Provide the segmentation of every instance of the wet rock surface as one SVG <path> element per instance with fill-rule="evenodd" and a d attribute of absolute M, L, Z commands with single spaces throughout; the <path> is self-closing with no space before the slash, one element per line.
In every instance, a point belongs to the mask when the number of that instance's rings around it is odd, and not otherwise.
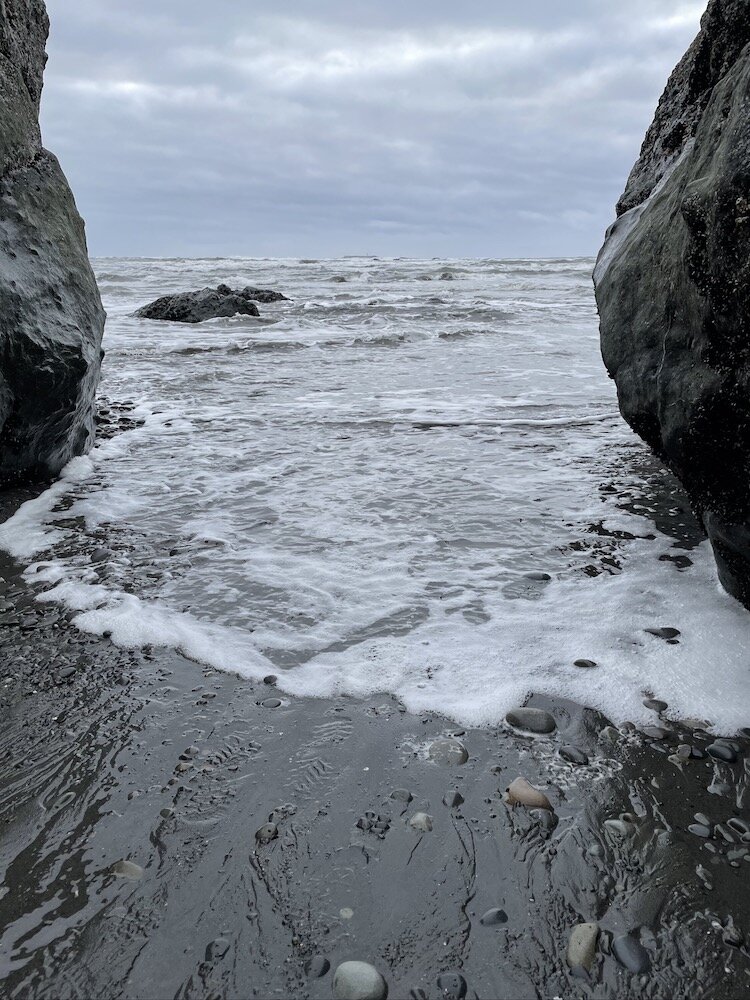
<path fill-rule="evenodd" d="M 746 487 L 750 470 L 750 400 L 746 388 L 750 372 L 750 269 L 750 121 L 746 113 L 750 90 L 750 8 L 744 0 L 710 0 L 699 35 L 670 78 L 618 208 L 618 219 L 609 231 L 595 271 L 604 361 L 617 386 L 622 415 L 682 482 L 711 540 L 723 586 L 750 608 L 750 494 Z"/>
<path fill-rule="evenodd" d="M 0 6 L 0 265 L 0 313 L 3 319 L 0 335 L 0 488 L 28 478 L 54 477 L 71 458 L 88 450 L 94 439 L 94 399 L 100 373 L 104 310 L 89 262 L 83 223 L 57 159 L 42 147 L 38 121 L 48 24 L 43 0 L 8 0 Z"/>
<path fill-rule="evenodd" d="M 661 998 L 668 996 L 738 997 L 748 995 L 750 906 L 746 889 L 750 850 L 750 746 L 747 733 L 721 742 L 702 729 L 674 725 L 674 743 L 701 752 L 676 763 L 634 727 L 609 727 L 615 738 L 600 739 L 608 720 L 572 704 L 535 695 L 528 704 L 554 716 L 558 730 L 540 741 L 506 727 L 455 733 L 445 718 L 408 715 L 396 700 L 286 700 L 272 712 L 260 705 L 268 686 L 211 671 L 170 652 L 122 650 L 72 629 L 65 612 L 33 600 L 35 590 L 0 556 L 0 799 L 4 895 L 0 899 L 0 981 L 7 997 L 230 998 L 249 994 L 330 1000 L 335 971 L 349 961 L 364 963 L 385 979 L 390 996 Z M 554 802 L 555 812 L 504 802 L 506 787 L 519 775 Z M 592 958 L 591 934 L 577 942 L 578 969 L 568 965 L 573 930 L 585 923 L 600 928 Z M 438 766 L 428 748 L 443 740 L 459 742 L 466 752 Z M 718 741 L 736 756 L 734 763 L 714 758 L 704 751 Z M 572 766 L 559 753 L 573 746 L 589 761 Z M 409 826 L 417 812 L 433 818 L 430 833 Z"/>
<path fill-rule="evenodd" d="M 180 293 L 164 296 L 140 308 L 135 315 L 140 318 L 163 321 L 197 324 L 215 318 L 230 318 L 236 315 L 246 315 L 255 317 L 259 315 L 257 303 L 272 303 L 285 300 L 285 296 L 278 292 L 264 289 L 256 289 L 249 286 L 236 291 L 225 285 L 219 285 L 216 289 L 206 288 L 197 291 Z"/>

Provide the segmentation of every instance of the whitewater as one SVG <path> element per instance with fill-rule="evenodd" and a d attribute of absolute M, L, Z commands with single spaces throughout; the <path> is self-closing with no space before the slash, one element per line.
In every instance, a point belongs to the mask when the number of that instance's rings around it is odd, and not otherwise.
<path fill-rule="evenodd" d="M 90 454 L 70 462 L 61 479 L 0 526 L 0 545 L 23 563 L 40 599 L 71 608 L 77 627 L 125 647 L 169 646 L 200 662 L 258 680 L 272 673 L 285 697 L 393 693 L 411 711 L 439 712 L 464 725 L 494 724 L 531 692 L 559 695 L 601 710 L 616 722 L 646 720 L 645 697 L 664 699 L 671 717 L 697 719 L 726 734 L 749 724 L 748 614 L 719 588 L 711 556 L 676 486 L 619 417 L 614 389 L 601 364 L 590 260 L 389 260 L 361 257 L 332 260 L 112 259 L 94 261 L 108 316 L 100 406 L 103 416 L 123 414 L 124 431 L 102 438 Z M 261 316 L 218 320 L 192 326 L 135 319 L 135 309 L 160 295 L 221 284 L 277 289 L 290 301 L 260 306 Z M 671 642 L 652 631 L 678 629 Z"/>

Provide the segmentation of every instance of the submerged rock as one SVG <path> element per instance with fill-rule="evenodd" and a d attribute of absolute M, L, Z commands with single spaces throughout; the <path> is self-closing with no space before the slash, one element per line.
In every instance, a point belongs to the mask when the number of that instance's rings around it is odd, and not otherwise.
<path fill-rule="evenodd" d="M 750 5 L 744 0 L 711 0 L 703 17 L 700 34 L 672 74 L 617 209 L 618 219 L 609 230 L 595 269 L 603 358 L 616 383 L 622 415 L 681 481 L 712 542 L 722 585 L 750 608 L 750 394 L 746 388 L 750 382 L 750 117 L 747 113 L 750 82 Z"/>
<path fill-rule="evenodd" d="M 100 374 L 104 310 L 89 262 L 83 223 L 57 159 L 42 147 L 38 120 L 49 24 L 43 0 L 5 0 L 0 10 L 0 264 L 0 487 L 22 478 L 56 475 L 71 458 L 88 450 L 94 441 L 94 398 Z"/>
<path fill-rule="evenodd" d="M 385 1000 L 388 994 L 388 988 L 384 979 L 372 965 L 359 961 L 347 961 L 338 966 L 334 974 L 333 985 L 333 993 L 337 1000 Z"/>

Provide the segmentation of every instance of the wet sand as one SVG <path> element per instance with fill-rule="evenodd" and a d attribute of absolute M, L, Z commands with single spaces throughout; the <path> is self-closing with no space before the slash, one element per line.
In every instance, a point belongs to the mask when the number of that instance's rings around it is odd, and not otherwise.
<path fill-rule="evenodd" d="M 2 860 L 0 974 L 7 997 L 160 998 L 331 997 L 334 968 L 351 959 L 372 963 L 388 982 L 390 998 L 750 997 L 750 740 L 724 744 L 729 763 L 706 754 L 715 739 L 697 727 L 664 721 L 655 705 L 653 728 L 613 727 L 597 712 L 537 695 L 528 702 L 553 714 L 557 729 L 548 736 L 525 735 L 508 726 L 467 732 L 441 717 L 409 715 L 390 695 L 368 700 L 289 700 L 273 688 L 207 669 L 164 650 L 127 652 L 77 631 L 60 608 L 38 604 L 13 561 L 0 560 L 0 795 Z M 695 540 L 688 515 L 673 515 L 680 497 L 623 497 L 674 530 L 686 554 Z M 596 955 L 589 969 L 570 968 L 566 959 L 572 929 L 585 922 L 599 925 Z M 546 794 L 554 811 L 509 804 L 505 791 L 520 776 Z M 448 738 L 466 748 L 467 761 L 443 760 L 433 745 Z M 19 492 L 5 497 L 5 516 L 25 497 Z"/>

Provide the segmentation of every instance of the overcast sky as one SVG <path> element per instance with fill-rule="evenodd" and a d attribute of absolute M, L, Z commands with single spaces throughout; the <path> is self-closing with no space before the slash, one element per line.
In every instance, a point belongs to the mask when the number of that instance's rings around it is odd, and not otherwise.
<path fill-rule="evenodd" d="M 86 221 L 93 255 L 326 256 L 356 253 L 414 256 L 541 256 L 590 254 L 597 250 L 668 75 L 696 32 L 705 4 L 678 0 L 366 0 L 212 0 L 47 0 L 52 26 L 43 110 L 44 142 L 60 157 Z"/>

